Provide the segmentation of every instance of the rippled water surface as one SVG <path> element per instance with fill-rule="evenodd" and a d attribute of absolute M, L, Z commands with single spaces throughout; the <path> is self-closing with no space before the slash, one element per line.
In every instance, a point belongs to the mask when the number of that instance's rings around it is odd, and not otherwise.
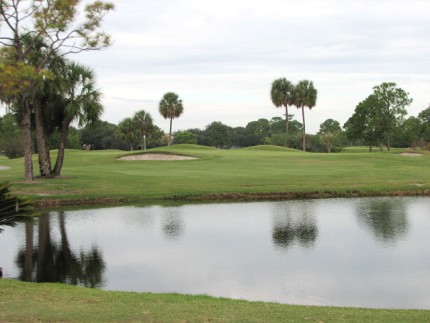
<path fill-rule="evenodd" d="M 372 198 L 192 205 L 177 206 L 123 207 L 48 212 L 31 224 L 20 223 L 14 227 L 4 227 L 0 237 L 0 263 L 5 277 L 16 277 L 23 280 L 42 281 L 55 281 L 113 290 L 198 294 L 297 304 L 430 309 L 430 197 L 416 198 Z"/>

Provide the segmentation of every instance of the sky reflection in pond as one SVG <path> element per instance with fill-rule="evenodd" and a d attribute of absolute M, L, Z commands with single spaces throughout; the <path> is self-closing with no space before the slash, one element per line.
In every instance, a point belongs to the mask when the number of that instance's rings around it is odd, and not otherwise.
<path fill-rule="evenodd" d="M 50 212 L 48 216 L 40 218 L 32 233 L 28 224 L 20 224 L 14 228 L 6 228 L 0 236 L 0 263 L 6 276 L 40 280 L 44 277 L 51 281 L 59 281 L 114 290 L 187 293 L 301 304 L 399 308 L 430 308 L 430 258 L 429 254 L 430 210 L 430 198 L 375 198 L 193 205 L 178 206 L 122 207 L 60 212 Z M 25 272 L 26 256 L 31 255 L 32 267 L 31 275 Z M 52 268 L 52 262 L 60 263 L 60 268 Z M 43 268 L 42 254 L 48 267 Z"/>

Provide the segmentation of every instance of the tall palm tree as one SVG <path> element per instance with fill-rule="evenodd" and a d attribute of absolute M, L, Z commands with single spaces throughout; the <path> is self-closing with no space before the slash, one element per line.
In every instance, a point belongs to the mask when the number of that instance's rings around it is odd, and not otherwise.
<path fill-rule="evenodd" d="M 304 107 L 308 107 L 311 110 L 315 106 L 317 97 L 317 90 L 315 89 L 312 81 L 302 80 L 295 86 L 294 93 L 294 103 L 297 107 L 302 109 L 303 127 L 303 151 L 306 151 L 306 143 L 305 118 Z"/>
<path fill-rule="evenodd" d="M 271 97 L 273 104 L 277 107 L 285 106 L 285 126 L 286 130 L 285 135 L 285 142 L 284 146 L 288 148 L 288 123 L 289 119 L 288 110 L 288 106 L 294 104 L 294 99 L 293 95 L 294 87 L 292 83 L 285 78 L 281 78 L 273 81 L 271 89 Z"/>
<path fill-rule="evenodd" d="M 179 99 L 178 95 L 172 92 L 169 92 L 164 95 L 159 104 L 159 111 L 162 116 L 166 119 L 170 119 L 169 141 L 168 142 L 169 146 L 172 142 L 172 120 L 179 117 L 183 112 L 183 104 L 181 99 Z"/>
<path fill-rule="evenodd" d="M 40 176 L 47 177 L 51 175 L 51 163 L 49 153 L 49 148 L 47 144 L 46 135 L 44 130 L 43 117 L 42 97 L 46 96 L 46 88 L 52 77 L 47 77 L 34 80 L 30 97 L 26 98 L 28 106 L 30 106 L 32 111 L 34 111 L 34 120 L 39 166 Z M 47 52 L 49 47 L 42 38 L 27 34 L 22 37 L 23 44 L 25 48 L 27 64 L 28 63 L 33 66 L 41 66 L 42 69 L 46 71 L 51 68 L 57 57 L 58 57 L 56 52 L 52 52 L 49 56 Z M 17 105 L 18 111 L 22 110 L 22 106 Z"/>
<path fill-rule="evenodd" d="M 138 130 L 140 141 L 141 139 L 141 149 L 146 150 L 146 138 L 152 133 L 153 129 L 153 121 L 151 115 L 143 110 L 142 110 L 135 113 L 133 120 Z"/>
<path fill-rule="evenodd" d="M 138 139 L 138 134 L 135 123 L 132 118 L 124 118 L 118 125 L 116 133 L 116 137 L 124 141 L 125 141 L 128 146 L 130 151 L 132 151 L 134 142 Z"/>
<path fill-rule="evenodd" d="M 79 125 L 93 122 L 99 119 L 103 111 L 103 107 L 101 103 L 101 92 L 95 88 L 95 74 L 91 69 L 79 64 L 72 62 L 67 62 L 65 68 L 62 79 L 58 81 L 65 104 L 62 113 L 60 132 L 60 140 L 57 160 L 53 171 L 55 176 L 60 176 L 64 158 L 65 146 L 69 128 L 72 121 L 77 120 Z"/>

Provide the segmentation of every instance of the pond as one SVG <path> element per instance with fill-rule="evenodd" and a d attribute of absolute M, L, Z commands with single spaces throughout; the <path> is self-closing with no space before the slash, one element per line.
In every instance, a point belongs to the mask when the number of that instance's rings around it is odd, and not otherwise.
<path fill-rule="evenodd" d="M 148 292 L 174 292 L 188 294 L 204 294 L 240 299 L 267 301 L 294 304 L 369 307 L 430 309 L 430 197 L 413 198 L 373 198 L 212 204 L 175 206 L 121 207 L 47 212 L 32 224 L 21 223 L 13 227 L 4 227 L 0 237 L 0 263 L 5 277 L 34 281 L 54 281 L 112 290 Z"/>

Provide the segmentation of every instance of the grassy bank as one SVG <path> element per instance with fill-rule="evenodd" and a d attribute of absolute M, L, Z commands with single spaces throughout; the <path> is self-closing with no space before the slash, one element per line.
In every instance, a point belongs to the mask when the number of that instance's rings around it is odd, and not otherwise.
<path fill-rule="evenodd" d="M 189 296 L 170 294 L 150 294 L 122 292 L 109 292 L 66 285 L 25 283 L 9 280 L 0 280 L 0 322 L 430 322 L 430 311 L 416 310 L 391 310 L 325 307 L 295 306 L 271 303 L 252 302 L 213 298 L 205 296 Z"/>
<path fill-rule="evenodd" d="M 119 161 L 117 158 L 128 153 L 121 151 L 88 151 L 70 150 L 66 152 L 65 164 L 62 173 L 64 177 L 55 179 L 39 179 L 30 184 L 23 182 L 23 159 L 10 160 L 0 157 L 0 165 L 11 169 L 0 171 L 0 179 L 12 182 L 14 192 L 41 200 L 61 200 L 80 199 L 104 202 L 126 201 L 135 202 L 168 199 L 218 199 L 241 198 L 259 199 L 331 196 L 407 194 L 430 194 L 430 154 L 425 154 L 420 157 L 407 157 L 400 154 L 401 150 L 368 153 L 363 149 L 346 149 L 344 153 L 332 154 L 307 153 L 271 146 L 263 146 L 232 150 L 222 150 L 206 147 L 190 145 L 180 145 L 153 149 L 148 152 L 165 152 L 200 157 L 196 160 L 178 161 Z"/>

